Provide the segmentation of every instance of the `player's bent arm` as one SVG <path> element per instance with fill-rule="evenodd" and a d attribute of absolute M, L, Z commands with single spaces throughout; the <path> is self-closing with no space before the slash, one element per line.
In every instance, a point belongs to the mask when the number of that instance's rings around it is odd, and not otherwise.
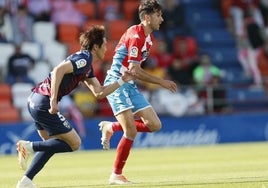
<path fill-rule="evenodd" d="M 172 81 L 163 79 L 159 77 L 152 75 L 148 73 L 144 70 L 142 69 L 138 63 L 130 63 L 129 67 L 129 71 L 134 75 L 135 75 L 135 78 L 140 80 L 143 81 L 148 82 L 153 84 L 157 84 L 171 91 L 172 92 L 176 92 L 178 88 L 176 83 Z"/>
<path fill-rule="evenodd" d="M 58 108 L 57 104 L 58 92 L 59 86 L 61 82 L 64 75 L 65 74 L 69 73 L 73 71 L 73 67 L 71 63 L 72 62 L 66 61 L 68 62 L 61 63 L 57 66 L 55 67 L 51 73 L 51 90 L 50 103 L 51 107 L 49 111 L 53 114 L 58 112 L 59 109 Z"/>
<path fill-rule="evenodd" d="M 163 79 L 159 77 L 152 75 L 148 73 L 143 69 L 142 69 L 138 63 L 130 63 L 129 65 L 129 69 L 131 73 L 135 75 L 135 78 L 145 82 L 147 82 L 155 84 L 162 85 Z"/>
<path fill-rule="evenodd" d="M 106 97 L 106 96 L 110 94 L 117 89 L 123 84 L 126 82 L 121 78 L 117 81 L 112 84 L 106 86 L 102 86 L 96 77 L 92 77 L 94 78 L 89 78 L 84 81 L 84 82 L 87 86 L 92 92 L 94 96 L 98 99 L 102 99 Z"/>

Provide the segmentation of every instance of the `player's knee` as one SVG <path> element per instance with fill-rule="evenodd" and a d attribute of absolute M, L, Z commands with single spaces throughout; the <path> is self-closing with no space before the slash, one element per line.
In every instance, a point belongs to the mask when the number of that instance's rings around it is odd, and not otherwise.
<path fill-rule="evenodd" d="M 71 143 L 70 147 L 71 147 L 73 151 L 75 151 L 79 149 L 81 145 L 81 140 L 82 139 L 78 138 L 76 139 Z"/>
<path fill-rule="evenodd" d="M 158 121 L 153 123 L 152 123 L 150 127 L 151 132 L 155 132 L 159 131 L 162 127 L 162 125 L 160 121 Z"/>
<path fill-rule="evenodd" d="M 135 138 L 137 134 L 137 130 L 135 129 L 128 129 L 125 131 L 125 135 L 127 138 L 134 139 Z"/>

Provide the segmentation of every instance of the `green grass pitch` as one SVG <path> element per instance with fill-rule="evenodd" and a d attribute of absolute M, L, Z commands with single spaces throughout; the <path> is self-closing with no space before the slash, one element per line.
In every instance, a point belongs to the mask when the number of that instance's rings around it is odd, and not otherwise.
<path fill-rule="evenodd" d="M 134 184 L 122 186 L 114 185 L 108 185 L 108 178 L 110 174 L 115 154 L 115 150 L 106 151 L 100 150 L 80 151 L 72 153 L 58 154 L 54 155 L 42 171 L 35 177 L 34 182 L 39 188 L 78 188 L 97 187 L 95 188 L 132 187 L 154 188 L 161 187 L 166 188 L 170 187 L 189 188 L 268 188 L 268 143 L 262 143 L 220 144 L 222 145 L 204 146 L 178 147 L 174 148 L 156 148 L 132 149 L 128 162 L 125 167 L 124 173 L 128 179 L 134 182 Z M 6 156 L 0 156 L 0 188 L 14 188 L 17 182 L 23 174 L 23 171 L 18 168 L 16 155 L 8 155 Z"/>

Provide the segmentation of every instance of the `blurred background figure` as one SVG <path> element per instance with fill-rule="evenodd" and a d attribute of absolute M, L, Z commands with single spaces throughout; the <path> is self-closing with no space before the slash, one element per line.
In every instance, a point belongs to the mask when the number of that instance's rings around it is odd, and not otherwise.
<path fill-rule="evenodd" d="M 266 41 L 266 42 L 259 50 L 257 54 L 257 63 L 258 69 L 260 72 L 261 77 L 263 86 L 266 92 L 267 95 L 268 93 L 268 41 Z"/>
<path fill-rule="evenodd" d="M 225 88 L 221 85 L 221 81 L 222 73 L 220 68 L 212 64 L 211 59 L 207 54 L 201 54 L 200 56 L 199 65 L 194 69 L 193 74 L 194 83 L 195 83 L 197 91 L 199 98 L 203 100 L 205 104 L 207 112 L 207 113 L 222 112 L 223 112 L 225 107 L 226 107 L 226 93 Z"/>
<path fill-rule="evenodd" d="M 232 18 L 233 26 L 233 31 L 236 37 L 238 37 L 238 38 L 242 36 L 244 32 L 244 28 L 243 24 L 244 16 L 246 12 L 250 12 L 253 17 L 253 18 L 258 25 L 262 28 L 264 27 L 264 23 L 263 18 L 261 12 L 259 8 L 259 0 L 232 0 L 232 3 L 230 9 L 230 14 Z"/>
<path fill-rule="evenodd" d="M 51 17 L 51 12 L 52 8 L 51 1 L 49 0 L 37 0 L 39 1 L 33 0 L 28 0 L 28 6 L 29 12 L 33 17 L 35 22 L 38 21 L 50 21 Z"/>
<path fill-rule="evenodd" d="M 52 10 L 51 17 L 51 21 L 55 24 L 66 23 L 73 24 L 77 26 L 82 26 L 84 19 L 83 15 L 74 7 L 74 1 L 70 0 L 51 0 Z"/>
<path fill-rule="evenodd" d="M 23 5 L 20 5 L 18 8 L 17 13 L 13 14 L 11 17 L 12 28 L 13 34 L 13 39 L 15 44 L 21 44 L 21 43 L 26 41 L 29 42 L 33 42 L 33 28 L 34 20 L 32 16 L 29 13 L 27 6 Z"/>
<path fill-rule="evenodd" d="M 162 25 L 161 26 L 161 30 L 167 43 L 168 51 L 171 52 L 173 51 L 173 41 L 176 36 L 181 36 L 186 35 L 187 31 L 184 16 L 184 9 L 182 4 L 177 0 L 166 0 L 162 2 L 163 6 L 163 17 L 164 21 Z"/>
<path fill-rule="evenodd" d="M 8 64 L 6 77 L 5 82 L 11 85 L 12 85 L 18 82 L 29 83 L 33 85 L 35 85 L 35 83 L 33 79 L 29 77 L 29 72 L 35 65 L 35 61 L 30 55 L 26 54 L 21 51 L 21 47 L 20 45 L 16 45 L 15 48 L 15 53 L 11 55 L 8 61 Z"/>

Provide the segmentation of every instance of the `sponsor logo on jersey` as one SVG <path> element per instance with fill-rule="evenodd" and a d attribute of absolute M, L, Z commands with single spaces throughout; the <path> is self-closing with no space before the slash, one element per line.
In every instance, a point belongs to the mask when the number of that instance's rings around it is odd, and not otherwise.
<path fill-rule="evenodd" d="M 85 59 L 81 59 L 75 62 L 75 63 L 77 67 L 77 69 L 81 68 L 86 66 L 86 60 Z"/>
<path fill-rule="evenodd" d="M 130 57 L 137 57 L 138 55 L 138 48 L 134 46 L 133 46 L 130 51 Z"/>

